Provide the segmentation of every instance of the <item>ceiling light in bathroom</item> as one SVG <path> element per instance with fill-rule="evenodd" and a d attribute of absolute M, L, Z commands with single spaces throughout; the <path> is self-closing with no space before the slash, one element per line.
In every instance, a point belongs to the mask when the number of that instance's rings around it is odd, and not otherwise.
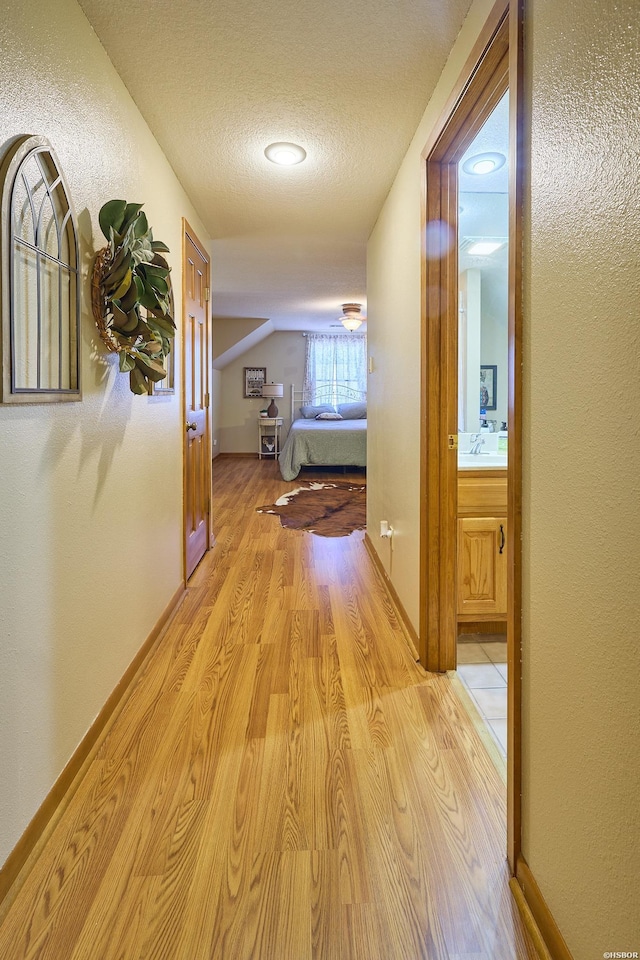
<path fill-rule="evenodd" d="M 499 170 L 505 163 L 506 159 L 503 154 L 495 152 L 489 152 L 476 155 L 466 160 L 463 164 L 463 171 L 472 175 L 485 175 Z"/>

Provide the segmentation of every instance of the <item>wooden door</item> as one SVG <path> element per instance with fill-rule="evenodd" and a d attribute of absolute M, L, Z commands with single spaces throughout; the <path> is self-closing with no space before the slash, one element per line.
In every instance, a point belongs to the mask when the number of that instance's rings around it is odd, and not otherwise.
<path fill-rule="evenodd" d="M 183 321 L 183 386 L 185 419 L 184 474 L 185 580 L 188 579 L 210 545 L 211 459 L 209 444 L 210 425 L 209 418 L 209 260 L 189 228 L 185 223 L 183 253 L 184 298 Z"/>
<path fill-rule="evenodd" d="M 478 518 L 463 518 L 458 520 L 458 615 L 463 616 L 469 615 L 478 620 L 485 619 L 497 620 L 507 616 L 507 564 L 506 537 L 507 523 L 505 518 L 482 517 Z"/>

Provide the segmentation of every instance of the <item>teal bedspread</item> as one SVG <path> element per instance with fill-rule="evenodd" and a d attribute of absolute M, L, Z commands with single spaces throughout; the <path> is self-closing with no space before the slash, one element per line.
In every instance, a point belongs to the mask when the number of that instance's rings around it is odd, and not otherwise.
<path fill-rule="evenodd" d="M 306 419 L 298 419 L 293 422 L 287 439 L 279 455 L 280 470 L 284 480 L 292 480 L 296 478 L 302 466 L 319 465 L 333 465 L 366 466 L 366 441 L 367 419 L 354 420 L 322 421 Z"/>

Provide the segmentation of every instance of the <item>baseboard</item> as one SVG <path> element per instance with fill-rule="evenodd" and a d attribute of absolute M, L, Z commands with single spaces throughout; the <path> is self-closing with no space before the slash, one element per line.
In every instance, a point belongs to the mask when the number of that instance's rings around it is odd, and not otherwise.
<path fill-rule="evenodd" d="M 527 863 L 522 856 L 519 856 L 516 865 L 516 876 L 510 880 L 510 885 L 524 922 L 538 951 L 541 960 L 574 960 Z"/>
<path fill-rule="evenodd" d="M 82 778 L 109 729 L 124 705 L 138 673 L 152 652 L 164 631 L 173 618 L 186 594 L 185 588 L 181 585 L 176 591 L 154 627 L 123 675 L 50 790 L 0 870 L 0 923 L 27 876 L 32 865 L 74 794 Z"/>
<path fill-rule="evenodd" d="M 419 659 L 419 638 L 396 591 L 394 586 L 385 569 L 380 558 L 374 548 L 368 533 L 365 533 L 364 542 L 367 549 L 377 571 L 383 581 L 394 607 L 400 623 L 406 635 L 409 646 L 415 656 L 416 660 Z"/>

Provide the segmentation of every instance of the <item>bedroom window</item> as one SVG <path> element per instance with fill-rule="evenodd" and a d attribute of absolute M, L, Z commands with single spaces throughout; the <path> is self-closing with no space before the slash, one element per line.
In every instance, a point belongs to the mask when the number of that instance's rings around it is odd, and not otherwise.
<path fill-rule="evenodd" d="M 314 404 L 325 403 L 335 405 L 350 396 L 355 400 L 365 399 L 367 390 L 367 342 L 365 336 L 339 336 L 315 334 L 307 334 L 304 385 L 303 389 L 306 402 Z"/>
<path fill-rule="evenodd" d="M 80 298 L 78 241 L 73 211 L 62 172 L 51 146 L 45 138 L 25 136 L 17 139 L 2 160 L 2 385 L 1 398 L 4 403 L 44 402 L 81 399 L 79 377 L 79 344 Z"/>

